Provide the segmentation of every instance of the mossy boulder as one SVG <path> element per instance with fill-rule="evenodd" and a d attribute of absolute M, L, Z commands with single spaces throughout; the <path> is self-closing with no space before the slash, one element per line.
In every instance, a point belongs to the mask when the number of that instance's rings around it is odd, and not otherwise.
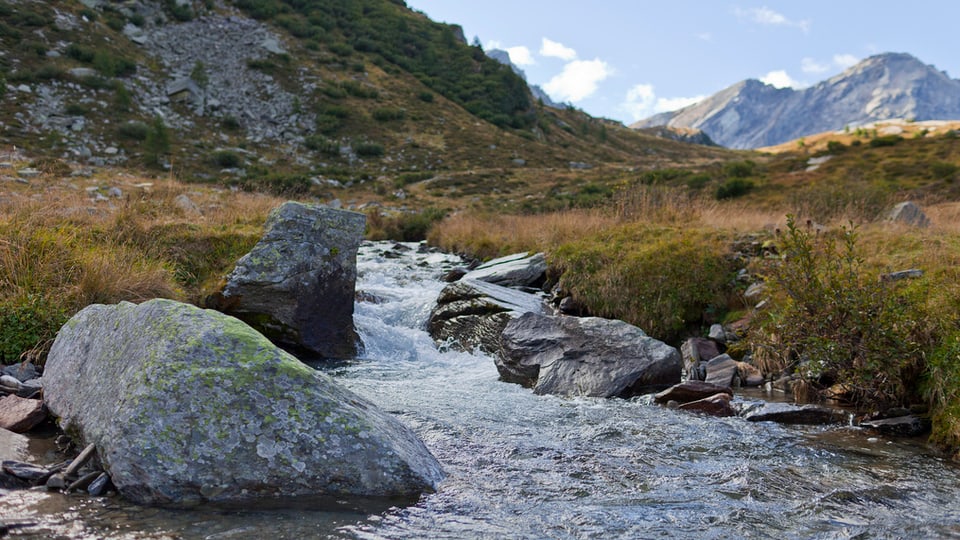
<path fill-rule="evenodd" d="M 122 495 L 136 503 L 181 506 L 206 502 L 235 503 L 251 499 L 323 496 L 415 497 L 434 488 L 443 475 L 440 466 L 416 435 L 395 419 L 282 350 L 243 322 L 218 312 L 158 298 L 141 304 L 92 305 L 79 312 L 61 329 L 49 355 L 43 379 L 46 403 L 65 431 L 82 445 L 94 443 L 104 466 Z"/>
<path fill-rule="evenodd" d="M 274 342 L 298 355 L 302 359 L 351 358 L 357 355 L 358 339 L 353 324 L 357 250 L 363 238 L 366 220 L 363 214 L 295 202 L 286 202 L 271 212 L 266 221 L 264 235 L 249 253 L 242 257 L 228 276 L 223 291 L 208 298 L 208 306 L 242 319 Z"/>

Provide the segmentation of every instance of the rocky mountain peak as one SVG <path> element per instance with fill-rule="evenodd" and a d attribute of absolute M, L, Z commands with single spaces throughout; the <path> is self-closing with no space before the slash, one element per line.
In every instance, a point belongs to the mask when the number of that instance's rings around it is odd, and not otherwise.
<path fill-rule="evenodd" d="M 634 124 L 635 128 L 661 126 L 701 129 L 719 144 L 734 148 L 754 148 L 778 144 L 808 135 L 887 119 L 944 120 L 960 118 L 960 81 L 949 78 L 946 74 L 906 53 L 884 53 L 866 59 L 835 76 L 810 87 L 800 90 L 775 88 L 752 79 L 739 82 L 698 103 L 677 111 L 663 113 Z"/>

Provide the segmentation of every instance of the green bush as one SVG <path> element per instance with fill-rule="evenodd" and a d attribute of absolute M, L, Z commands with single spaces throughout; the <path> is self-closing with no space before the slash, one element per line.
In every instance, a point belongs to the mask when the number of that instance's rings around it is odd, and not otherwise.
<path fill-rule="evenodd" d="M 130 92 L 124 84 L 118 81 L 114 88 L 113 106 L 117 112 L 129 112 L 132 106 L 132 96 Z"/>
<path fill-rule="evenodd" d="M 117 133 L 120 138 L 135 141 L 145 141 L 151 128 L 147 124 L 137 121 L 131 121 L 120 125 L 117 130 Z"/>
<path fill-rule="evenodd" d="M 57 302 L 39 294 L 30 294 L 24 299 L 8 299 L 0 307 L 0 364 L 10 364 L 20 361 L 22 354 L 36 347 L 47 345 L 55 337 L 56 333 L 68 318 Z"/>
<path fill-rule="evenodd" d="M 443 220 L 446 216 L 446 211 L 431 206 L 421 212 L 405 213 L 392 216 L 385 216 L 378 211 L 368 214 L 366 237 L 372 240 L 390 240 L 410 242 L 415 242 L 425 240 L 428 232 L 433 226 Z"/>
<path fill-rule="evenodd" d="M 715 198 L 719 200 L 735 198 L 745 195 L 751 191 L 755 187 L 753 182 L 742 178 L 733 178 L 728 180 L 716 188 L 715 194 Z"/>
<path fill-rule="evenodd" d="M 401 188 L 413 183 L 415 183 L 435 177 L 435 173 L 428 171 L 418 171 L 416 172 L 408 172 L 399 174 L 394 181 L 394 186 L 397 188 Z"/>
<path fill-rule="evenodd" d="M 214 153 L 211 157 L 212 162 L 219 167 L 228 168 L 236 168 L 242 165 L 243 161 L 240 155 L 232 151 L 226 150 L 222 150 Z"/>
<path fill-rule="evenodd" d="M 76 43 L 72 43 L 65 49 L 65 54 L 69 57 L 80 62 L 87 63 L 92 63 L 96 52 L 93 48 L 87 47 Z"/>
<path fill-rule="evenodd" d="M 837 141 L 827 141 L 827 151 L 831 154 L 837 154 L 841 153 L 847 149 L 846 145 L 841 142 Z"/>
<path fill-rule="evenodd" d="M 434 100 L 434 93 L 427 91 L 420 91 L 417 96 L 420 100 L 426 103 L 432 103 Z"/>
<path fill-rule="evenodd" d="M 233 132 L 240 130 L 242 126 L 237 118 L 231 115 L 226 115 L 221 120 L 221 125 L 225 130 Z"/>
<path fill-rule="evenodd" d="M 899 295 L 896 283 L 883 281 L 865 271 L 857 247 L 857 234 L 855 228 L 844 228 L 839 235 L 821 233 L 811 227 L 800 228 L 792 216 L 788 216 L 787 228 L 778 245 L 783 259 L 769 264 L 764 277 L 771 294 L 768 305 L 748 336 L 754 358 L 767 367 L 794 371 L 815 390 L 823 390 L 839 382 L 851 401 L 860 405 L 880 408 L 895 405 L 908 405 L 915 399 L 924 356 L 916 339 L 918 319 L 910 313 L 911 303 Z"/>
<path fill-rule="evenodd" d="M 337 142 L 320 135 L 311 135 L 306 138 L 305 145 L 308 149 L 332 156 L 338 156 L 340 152 L 340 147 Z"/>
<path fill-rule="evenodd" d="M 131 75 L 136 72 L 137 66 L 136 62 L 108 51 L 99 50 L 94 53 L 92 63 L 93 67 L 99 72 L 106 77 L 123 77 Z"/>
<path fill-rule="evenodd" d="M 161 165 L 163 156 L 170 152 L 170 138 L 168 129 L 160 116 L 155 116 L 147 131 L 144 141 L 144 157 L 146 165 L 155 167 Z"/>
<path fill-rule="evenodd" d="M 82 116 L 86 115 L 89 111 L 89 109 L 86 105 L 78 103 L 71 103 L 66 105 L 64 110 L 65 114 L 73 116 Z"/>
<path fill-rule="evenodd" d="M 942 162 L 933 162 L 930 166 L 933 176 L 938 179 L 948 179 L 954 177 L 960 167 L 952 163 Z"/>
<path fill-rule="evenodd" d="M 367 142 L 362 142 L 354 145 L 353 148 L 357 155 L 364 157 L 382 157 L 385 153 L 385 148 L 381 143 Z"/>
<path fill-rule="evenodd" d="M 887 147 L 894 146 L 903 140 L 903 137 L 896 135 L 884 135 L 886 136 L 875 137 L 869 141 L 869 146 L 874 148 L 881 147 Z"/>
<path fill-rule="evenodd" d="M 374 119 L 380 122 L 386 122 L 400 120 L 404 119 L 406 114 L 405 110 L 397 108 L 377 108 L 371 113 Z"/>
<path fill-rule="evenodd" d="M 350 80 L 341 81 L 340 85 L 342 89 L 352 96 L 365 99 L 377 99 L 379 96 L 379 91 L 373 87 L 364 85 L 356 81 Z"/>
<path fill-rule="evenodd" d="M 752 176 L 754 173 L 756 166 L 755 162 L 748 160 L 743 161 L 734 161 L 723 164 L 723 174 L 729 178 L 746 178 Z"/>

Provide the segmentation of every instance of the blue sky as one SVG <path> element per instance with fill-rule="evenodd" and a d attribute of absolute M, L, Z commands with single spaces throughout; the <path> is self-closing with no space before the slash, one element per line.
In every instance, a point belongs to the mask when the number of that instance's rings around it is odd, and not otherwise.
<path fill-rule="evenodd" d="M 907 52 L 956 78 L 960 75 L 960 2 L 919 0 L 896 1 L 812 0 L 762 3 L 678 0 L 580 0 L 407 0 L 408 5 L 437 21 L 461 24 L 469 41 L 479 38 L 485 49 L 503 48 L 526 73 L 530 82 L 542 86 L 556 101 L 569 102 L 591 114 L 630 123 L 660 111 L 675 109 L 747 78 L 756 78 L 777 86 L 804 87 L 834 75 L 861 59 L 883 52 Z"/>

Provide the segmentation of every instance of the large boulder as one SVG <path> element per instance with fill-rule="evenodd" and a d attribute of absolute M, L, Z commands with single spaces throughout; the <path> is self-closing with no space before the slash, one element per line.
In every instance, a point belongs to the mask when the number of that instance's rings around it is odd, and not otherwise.
<path fill-rule="evenodd" d="M 658 390 L 680 382 L 682 365 L 680 354 L 676 349 L 648 336 L 640 329 L 621 321 L 592 317 L 578 318 L 527 313 L 509 322 L 502 333 L 500 356 L 495 360 L 502 380 L 532 386 L 536 394 L 552 394 L 569 396 L 626 397 Z"/>
<path fill-rule="evenodd" d="M 49 353 L 43 379 L 46 403 L 67 433 L 83 445 L 94 443 L 105 469 L 121 494 L 136 503 L 183 506 L 205 502 L 232 503 L 261 498 L 324 496 L 412 496 L 434 489 L 443 475 L 440 466 L 416 435 L 396 420 L 276 346 L 243 322 L 223 314 L 168 300 L 152 300 L 142 304 L 92 305 L 82 310 L 62 327 Z"/>
<path fill-rule="evenodd" d="M 909 201 L 897 204 L 887 215 L 887 220 L 892 222 L 904 224 L 921 228 L 927 228 L 930 224 L 930 220 L 916 203 Z"/>
<path fill-rule="evenodd" d="M 507 256 L 489 261 L 479 266 L 465 275 L 464 279 L 483 281 L 507 287 L 527 287 L 538 288 L 542 286 L 546 278 L 547 264 L 543 253 L 530 254 L 526 252 Z"/>
<path fill-rule="evenodd" d="M 468 279 L 464 279 L 446 286 L 438 297 L 437 306 L 432 310 L 428 325 L 429 334 L 438 342 L 449 345 L 456 349 L 470 351 L 478 349 L 489 354 L 496 354 L 500 348 L 500 336 L 508 322 L 527 312 L 543 313 L 543 300 L 538 296 L 490 283 Z"/>
<path fill-rule="evenodd" d="M 321 358 L 351 358 L 357 355 L 358 339 L 353 324 L 353 315 L 356 273 L 356 254 L 364 233 L 365 218 L 363 214 L 333 209 L 323 206 L 287 202 L 272 211 L 266 222 L 264 235 L 249 253 L 243 256 L 228 276 L 223 291 L 208 298 L 208 306 L 237 317 L 249 324 L 276 343 L 306 359 Z"/>

